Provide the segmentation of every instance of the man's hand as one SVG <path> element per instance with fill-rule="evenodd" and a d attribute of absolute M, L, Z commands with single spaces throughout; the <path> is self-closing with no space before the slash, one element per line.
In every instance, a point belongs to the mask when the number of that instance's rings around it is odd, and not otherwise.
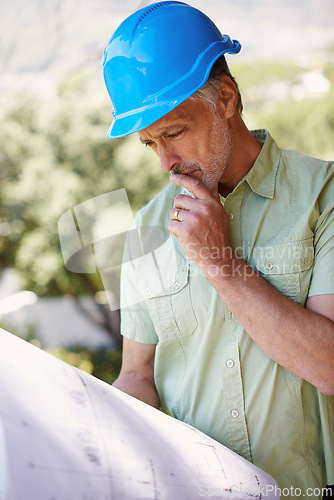
<path fill-rule="evenodd" d="M 185 253 L 205 274 L 209 274 L 213 271 L 212 266 L 223 266 L 225 261 L 231 259 L 232 251 L 229 239 L 229 221 L 228 216 L 224 208 L 219 199 L 218 190 L 211 192 L 207 189 L 201 181 L 193 177 L 186 175 L 178 175 L 172 174 L 170 180 L 175 184 L 183 187 L 192 193 L 195 198 L 181 194 L 175 197 L 174 207 L 170 212 L 170 221 L 168 227 L 169 231 L 178 238 Z"/>

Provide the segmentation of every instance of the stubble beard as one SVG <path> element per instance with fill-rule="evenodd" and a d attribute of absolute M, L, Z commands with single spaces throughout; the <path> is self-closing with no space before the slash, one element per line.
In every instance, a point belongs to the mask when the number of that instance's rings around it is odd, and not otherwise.
<path fill-rule="evenodd" d="M 200 176 L 194 175 L 194 177 L 199 177 L 202 183 L 212 192 L 217 186 L 229 164 L 231 159 L 234 146 L 234 137 L 232 131 L 227 123 L 223 121 L 219 114 L 215 112 L 212 124 L 210 148 L 211 153 L 205 162 L 201 165 L 195 162 L 190 162 L 176 166 L 170 173 L 192 175 L 192 173 L 200 172 Z"/>
<path fill-rule="evenodd" d="M 210 148 L 211 154 L 202 169 L 203 175 L 201 179 L 204 185 L 212 192 L 217 186 L 223 175 L 230 163 L 234 146 L 234 137 L 231 129 L 228 124 L 224 122 L 218 113 L 215 113 L 213 123 Z"/>

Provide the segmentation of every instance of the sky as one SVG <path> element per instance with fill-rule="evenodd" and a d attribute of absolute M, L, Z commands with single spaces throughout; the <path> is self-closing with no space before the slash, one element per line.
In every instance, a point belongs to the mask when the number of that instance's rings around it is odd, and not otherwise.
<path fill-rule="evenodd" d="M 45 72 L 59 74 L 69 71 L 102 57 L 103 48 L 119 23 L 138 8 L 152 2 L 143 0 L 28 0 L 0 0 L 0 77 L 15 73 Z M 243 48 L 238 57 L 240 60 L 285 58 L 292 59 L 310 54 L 315 54 L 324 47 L 334 43 L 334 0 L 193 0 L 188 3 L 201 10 L 212 18 L 221 31 L 240 41 Z"/>

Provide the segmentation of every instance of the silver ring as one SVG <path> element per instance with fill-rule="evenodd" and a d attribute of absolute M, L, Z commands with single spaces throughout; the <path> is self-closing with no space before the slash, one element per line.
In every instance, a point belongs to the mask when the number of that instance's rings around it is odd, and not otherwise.
<path fill-rule="evenodd" d="M 180 208 L 176 208 L 178 209 L 175 209 L 174 216 L 173 218 L 178 221 L 181 222 L 178 218 L 179 213 L 181 209 Z"/>

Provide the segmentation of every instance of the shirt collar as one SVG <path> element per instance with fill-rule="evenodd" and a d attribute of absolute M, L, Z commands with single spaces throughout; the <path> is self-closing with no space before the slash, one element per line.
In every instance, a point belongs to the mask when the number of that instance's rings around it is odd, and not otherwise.
<path fill-rule="evenodd" d="M 264 197 L 270 198 L 274 197 L 276 178 L 278 168 L 281 156 L 280 150 L 266 129 L 257 130 L 251 131 L 252 135 L 261 142 L 264 144 L 253 166 L 244 178 L 254 192 Z"/>

